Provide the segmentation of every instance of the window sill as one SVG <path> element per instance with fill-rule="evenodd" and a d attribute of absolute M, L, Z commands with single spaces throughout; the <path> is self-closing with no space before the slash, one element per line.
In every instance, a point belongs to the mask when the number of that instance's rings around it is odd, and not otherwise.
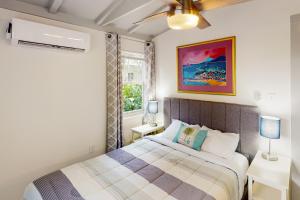
<path fill-rule="evenodd" d="M 143 109 L 139 110 L 131 111 L 123 112 L 123 117 L 126 118 L 130 118 L 134 117 L 141 116 L 144 114 L 144 110 Z"/>

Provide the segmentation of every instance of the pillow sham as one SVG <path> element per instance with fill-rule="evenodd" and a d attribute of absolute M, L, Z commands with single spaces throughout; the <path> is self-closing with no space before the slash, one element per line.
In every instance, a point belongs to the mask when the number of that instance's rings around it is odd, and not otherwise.
<path fill-rule="evenodd" d="M 173 142 L 179 143 L 194 149 L 200 151 L 202 145 L 207 135 L 208 131 L 206 130 L 201 130 L 201 128 L 194 126 L 189 125 L 181 124 L 180 128 L 177 133 L 173 140 Z"/>
<path fill-rule="evenodd" d="M 172 140 L 176 134 L 180 127 L 182 122 L 178 120 L 172 120 L 172 123 L 166 128 L 162 134 L 162 136 L 170 140 Z"/>
<path fill-rule="evenodd" d="M 172 122 L 166 129 L 162 134 L 162 136 L 166 138 L 166 139 L 173 140 L 173 139 L 176 135 L 181 126 L 181 124 L 183 124 L 188 125 L 188 124 L 176 119 L 172 119 Z M 196 127 L 200 129 L 201 127 L 198 125 L 189 125 L 195 127 Z"/>
<path fill-rule="evenodd" d="M 221 131 L 208 128 L 206 126 L 202 126 L 200 130 L 207 130 L 208 132 L 207 136 L 201 148 L 201 150 L 211 153 L 224 158 L 228 158 L 232 157 L 237 148 L 239 141 L 239 134 L 231 133 L 222 133 Z"/>

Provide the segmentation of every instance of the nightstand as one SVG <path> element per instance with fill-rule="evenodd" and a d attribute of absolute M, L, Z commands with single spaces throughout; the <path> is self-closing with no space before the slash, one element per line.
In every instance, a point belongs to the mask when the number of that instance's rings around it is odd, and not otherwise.
<path fill-rule="evenodd" d="M 270 161 L 263 159 L 261 155 L 263 153 L 260 151 L 258 151 L 247 172 L 248 180 L 248 200 L 288 200 L 290 195 L 289 187 L 290 179 L 290 175 L 291 159 L 287 157 L 283 156 L 278 156 L 278 161 Z"/>
<path fill-rule="evenodd" d="M 149 125 L 150 124 L 147 124 L 133 128 L 131 128 L 132 134 L 132 141 L 134 141 L 134 135 L 137 134 L 142 138 L 147 135 L 150 134 L 156 134 L 163 131 L 164 127 L 163 125 L 159 124 L 158 125 L 154 127 Z"/>

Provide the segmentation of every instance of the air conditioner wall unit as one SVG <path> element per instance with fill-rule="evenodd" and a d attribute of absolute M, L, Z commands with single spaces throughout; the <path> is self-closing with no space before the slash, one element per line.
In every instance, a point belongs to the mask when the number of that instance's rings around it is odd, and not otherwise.
<path fill-rule="evenodd" d="M 15 18 L 13 18 L 11 23 L 7 30 L 9 36 L 13 45 L 24 45 L 42 47 L 52 48 L 86 52 L 90 49 L 90 36 L 89 34 L 67 29 L 48 25 L 43 24 L 29 21 Z"/>

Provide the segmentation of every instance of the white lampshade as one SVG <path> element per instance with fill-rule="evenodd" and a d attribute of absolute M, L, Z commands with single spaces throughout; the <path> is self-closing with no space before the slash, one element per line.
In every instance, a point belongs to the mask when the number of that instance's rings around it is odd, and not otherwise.
<path fill-rule="evenodd" d="M 198 16 L 194 14 L 189 14 L 180 13 L 170 16 L 169 15 L 167 19 L 169 27 L 172 29 L 178 30 L 185 29 L 189 29 L 193 28 L 197 26 L 199 22 L 199 16 Z"/>
<path fill-rule="evenodd" d="M 158 101 L 148 101 L 148 112 L 152 114 L 154 114 L 158 113 Z"/>

